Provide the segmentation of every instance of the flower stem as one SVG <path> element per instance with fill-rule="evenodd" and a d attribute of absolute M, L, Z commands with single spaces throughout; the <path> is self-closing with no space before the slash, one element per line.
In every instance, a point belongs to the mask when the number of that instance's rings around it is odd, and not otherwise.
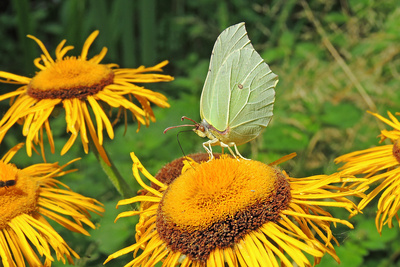
<path fill-rule="evenodd" d="M 107 156 L 111 164 L 110 167 L 103 159 L 94 145 L 93 142 L 89 142 L 91 151 L 93 151 L 93 152 L 101 166 L 104 172 L 105 172 L 109 179 L 120 194 L 123 198 L 131 198 L 135 196 L 135 192 L 134 191 L 123 178 L 122 176 L 109 157 Z"/>

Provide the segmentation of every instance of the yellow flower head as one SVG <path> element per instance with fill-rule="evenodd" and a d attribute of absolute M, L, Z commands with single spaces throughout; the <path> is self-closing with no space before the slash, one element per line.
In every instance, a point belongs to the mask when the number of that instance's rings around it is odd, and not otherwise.
<path fill-rule="evenodd" d="M 79 57 L 69 57 L 64 55 L 74 47 L 70 46 L 64 47 L 66 40 L 62 41 L 55 50 L 56 60 L 52 58 L 42 42 L 33 36 L 28 36 L 36 41 L 44 53 L 33 62 L 41 70 L 32 78 L 25 77 L 0 71 L 0 82 L 22 84 L 23 86 L 12 92 L 0 96 L 0 101 L 11 98 L 11 107 L 0 121 L 0 143 L 9 129 L 17 122 L 23 124 L 22 132 L 26 139 L 26 147 L 28 155 L 31 155 L 34 144 L 39 144 L 43 153 L 43 130 L 47 133 L 52 152 L 54 153 L 54 143 L 49 122 L 49 118 L 55 108 L 62 105 L 65 110 L 66 131 L 71 134 L 69 139 L 61 151 L 62 156 L 68 151 L 75 141 L 79 134 L 85 151 L 87 154 L 89 139 L 91 139 L 104 160 L 109 164 L 106 154 L 102 146 L 103 140 L 103 128 L 105 128 L 109 137 L 113 139 L 114 135 L 113 128 L 105 109 L 119 108 L 117 119 L 124 111 L 129 110 L 137 120 L 139 128 L 141 124 L 148 125 L 151 119 L 154 123 L 155 119 L 150 102 L 164 108 L 169 106 L 165 96 L 139 86 L 134 83 L 149 83 L 173 80 L 172 76 L 149 73 L 147 72 L 159 72 L 169 62 L 165 61 L 153 67 L 147 68 L 142 66 L 136 69 L 123 69 L 114 64 L 99 64 L 106 54 L 107 49 L 103 48 L 99 54 L 90 59 L 86 59 L 89 48 L 99 32 L 95 31 L 87 39 Z M 96 122 L 93 122 L 93 115 Z"/>
<path fill-rule="evenodd" d="M 45 216 L 72 231 L 88 235 L 90 234 L 83 228 L 83 224 L 96 228 L 90 220 L 89 210 L 98 214 L 104 211 L 99 202 L 95 200 L 73 192 L 65 185 L 54 178 L 64 175 L 72 171 L 62 171 L 69 163 L 61 167 L 57 163 L 51 164 L 47 163 L 33 165 L 23 169 L 19 169 L 9 162 L 13 156 L 22 146 L 21 143 L 9 151 L 0 161 L 0 256 L 3 266 L 25 266 L 25 261 L 31 266 L 50 266 L 54 259 L 51 252 L 53 248 L 58 261 L 74 263 L 72 257 L 79 258 L 78 254 L 70 248 L 59 234 L 52 228 Z M 67 189 L 62 189 L 57 186 L 62 186 Z M 40 262 L 43 256 L 44 263 Z"/>
<path fill-rule="evenodd" d="M 366 197 L 360 201 L 358 207 L 360 210 L 364 208 L 376 197 L 382 192 L 378 204 L 378 209 L 375 221 L 378 232 L 381 233 L 384 224 L 388 224 L 389 229 L 393 227 L 393 218 L 400 222 L 398 214 L 400 197 L 400 123 L 394 115 L 388 112 L 389 120 L 380 115 L 375 113 L 370 113 L 394 129 L 391 130 L 382 130 L 379 136 L 382 142 L 386 139 L 390 140 L 391 144 L 379 146 L 359 151 L 352 152 L 348 154 L 341 156 L 336 159 L 336 163 L 345 162 L 344 166 L 340 168 L 341 172 L 347 175 L 359 175 L 368 179 L 364 182 L 358 183 L 354 185 L 360 188 L 368 189 L 371 184 L 379 181 L 380 183 L 377 187 L 370 191 Z M 400 113 L 395 114 L 400 116 Z"/>
<path fill-rule="evenodd" d="M 174 161 L 162 168 L 155 178 L 150 175 L 132 152 L 133 166 L 133 173 L 136 179 L 143 188 L 140 195 L 133 198 L 120 201 L 118 206 L 140 202 L 140 211 L 130 211 L 121 213 L 117 218 L 140 215 L 139 222 L 136 227 L 136 243 L 109 256 L 105 263 L 124 254 L 132 252 L 134 259 L 125 266 L 153 266 L 160 261 L 166 266 L 235 266 L 280 266 L 280 262 L 286 266 L 293 266 L 293 261 L 300 266 L 312 266 L 304 252 L 314 257 L 314 263 L 318 263 L 325 252 L 329 253 L 339 262 L 331 241 L 335 240 L 330 229 L 331 223 L 341 223 L 351 227 L 351 223 L 333 217 L 319 206 L 329 206 L 345 208 L 352 213 L 356 212 L 356 206 L 345 197 L 361 193 L 331 184 L 336 182 L 354 181 L 353 178 L 342 178 L 338 173 L 330 176 L 322 175 L 298 179 L 289 177 L 285 172 L 274 166 L 251 160 L 240 160 L 225 156 L 206 162 L 209 154 L 195 155 L 196 161 L 182 158 Z M 139 172 L 152 182 L 151 188 L 143 181 Z M 176 173 L 178 168 L 182 174 L 172 177 Z M 138 255 L 139 250 L 143 251 Z"/>

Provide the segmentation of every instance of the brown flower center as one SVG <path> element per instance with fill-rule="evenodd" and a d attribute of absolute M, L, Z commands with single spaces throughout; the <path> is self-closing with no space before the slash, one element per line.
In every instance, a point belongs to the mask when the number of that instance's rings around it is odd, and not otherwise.
<path fill-rule="evenodd" d="M 97 93 L 109 84 L 113 83 L 114 75 L 113 71 L 105 65 L 98 64 L 91 62 L 78 59 L 74 57 L 67 57 L 62 60 L 55 63 L 50 67 L 40 71 L 32 79 L 27 88 L 28 95 L 39 100 L 44 99 L 69 99 L 73 98 L 84 99 L 89 95 L 93 95 Z"/>
<path fill-rule="evenodd" d="M 159 181 L 166 185 L 168 185 L 174 181 L 175 179 L 181 175 L 183 166 L 184 166 L 183 161 L 185 160 L 185 156 L 180 158 L 176 159 L 162 167 L 156 175 L 155 178 Z M 209 160 L 209 156 L 208 153 L 198 153 L 194 154 L 190 154 L 186 156 L 192 159 L 196 162 L 198 163 L 205 162 Z M 213 153 L 214 156 L 217 160 L 223 154 L 217 153 Z M 152 187 L 158 190 L 160 187 L 153 183 L 150 183 Z"/>
<path fill-rule="evenodd" d="M 400 164 L 400 138 L 398 139 L 394 142 L 392 151 L 393 155 Z"/>
<path fill-rule="evenodd" d="M 193 260 L 205 261 L 211 252 L 217 248 L 226 248 L 237 242 L 251 231 L 256 230 L 264 224 L 270 221 L 276 221 L 279 217 L 280 211 L 286 209 L 291 198 L 290 186 L 284 175 L 277 169 L 257 161 L 250 161 L 227 158 L 222 158 L 195 166 L 195 170 L 188 170 L 170 184 L 162 199 L 158 208 L 156 226 L 161 239 L 174 251 L 179 251 L 188 256 Z"/>
<path fill-rule="evenodd" d="M 6 164 L 0 160 L 0 229 L 5 228 L 10 221 L 15 217 L 24 213 L 31 214 L 36 208 L 38 193 L 36 181 L 22 171 L 18 169 L 12 164 Z"/>

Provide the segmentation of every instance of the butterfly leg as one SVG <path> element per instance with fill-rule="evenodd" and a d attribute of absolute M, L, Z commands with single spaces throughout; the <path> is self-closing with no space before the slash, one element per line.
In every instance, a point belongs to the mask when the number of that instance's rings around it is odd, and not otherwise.
<path fill-rule="evenodd" d="M 251 160 L 249 159 L 248 159 L 242 156 L 239 152 L 237 147 L 235 143 L 233 143 L 236 153 L 239 157 L 245 160 Z"/>
<path fill-rule="evenodd" d="M 221 147 L 225 147 L 229 149 L 230 153 L 236 158 L 238 159 L 239 158 L 246 160 L 251 160 L 249 159 L 248 159 L 242 156 L 238 150 L 238 149 L 235 143 L 233 142 L 232 142 L 228 144 L 226 144 L 222 142 L 220 142 Z M 235 149 L 235 153 L 236 152 L 235 154 L 231 148 L 232 145 Z"/>
<path fill-rule="evenodd" d="M 233 146 L 231 145 L 235 143 L 226 144 L 222 142 L 220 142 L 220 146 L 223 148 L 228 148 L 228 149 L 232 155 L 236 158 L 236 156 L 234 152 L 233 151 L 230 146 Z"/>
<path fill-rule="evenodd" d="M 209 161 L 213 159 L 214 157 L 212 151 L 211 144 L 214 144 L 219 142 L 219 140 L 215 138 L 216 139 L 213 139 L 203 143 L 202 145 L 209 155 Z M 208 149 L 207 147 L 208 144 Z"/>

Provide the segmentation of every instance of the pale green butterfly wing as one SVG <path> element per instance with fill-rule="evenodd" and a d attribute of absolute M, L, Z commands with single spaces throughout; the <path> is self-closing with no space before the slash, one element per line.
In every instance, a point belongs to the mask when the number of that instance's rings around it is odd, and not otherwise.
<path fill-rule="evenodd" d="M 200 114 L 202 119 L 204 118 L 209 121 L 211 115 L 214 110 L 214 105 L 215 97 L 221 93 L 221 90 L 215 86 L 216 82 L 216 76 L 220 68 L 225 61 L 232 52 L 245 48 L 253 49 L 249 39 L 243 22 L 230 27 L 223 31 L 217 39 L 213 49 L 210 61 L 209 69 L 207 77 L 205 81 L 201 97 L 200 110 Z"/>
<path fill-rule="evenodd" d="M 200 106 L 200 114 L 202 119 L 204 119 L 216 129 L 221 132 L 225 131 L 229 126 L 229 130 L 223 134 L 218 134 L 220 141 L 227 143 L 233 142 L 237 145 L 248 142 L 258 136 L 263 128 L 267 126 L 272 117 L 273 104 L 275 99 L 275 93 L 274 88 L 278 81 L 277 75 L 271 72 L 270 68 L 263 60 L 250 43 L 243 23 L 241 23 L 230 27 L 220 34 L 215 44 L 210 62 L 210 69 L 203 89 Z"/>
<path fill-rule="evenodd" d="M 240 51 L 239 59 L 235 58 L 236 56 L 232 54 L 232 64 L 229 58 L 226 63 L 227 68 L 233 68 L 231 79 L 231 88 L 228 124 L 230 128 L 230 134 L 229 139 L 239 145 L 247 142 L 255 138 L 259 135 L 263 128 L 267 127 L 273 115 L 273 106 L 275 99 L 275 87 L 278 81 L 278 76 L 271 71 L 269 67 L 255 50 L 244 49 Z M 236 69 L 235 66 L 241 66 Z"/>
<path fill-rule="evenodd" d="M 248 142 L 258 136 L 263 128 L 266 128 L 272 117 L 273 105 L 275 98 L 275 93 L 274 89 L 278 81 L 278 77 L 271 71 L 269 67 L 255 50 L 245 48 L 232 52 L 220 67 L 215 77 L 215 83 L 213 86 L 218 89 L 218 94 L 215 95 L 211 106 L 212 111 L 206 121 L 220 131 L 224 131 L 229 126 L 229 130 L 226 136 L 221 136 L 222 141 L 228 143 L 233 141 L 237 145 Z"/>

